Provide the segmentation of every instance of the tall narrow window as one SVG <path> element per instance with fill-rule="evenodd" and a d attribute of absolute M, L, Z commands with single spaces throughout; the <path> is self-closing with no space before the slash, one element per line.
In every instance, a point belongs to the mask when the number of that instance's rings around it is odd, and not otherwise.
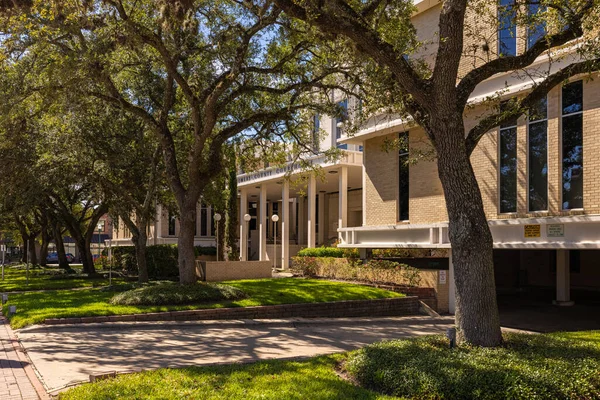
<path fill-rule="evenodd" d="M 168 233 L 170 236 L 174 236 L 175 234 L 176 221 L 176 217 L 173 214 L 169 213 L 168 220 Z"/>
<path fill-rule="evenodd" d="M 336 141 L 341 138 L 343 131 L 343 125 L 348 119 L 348 100 L 346 99 L 337 103 L 341 110 L 342 114 L 335 118 L 335 128 L 334 126 L 336 137 Z M 337 144 L 337 147 L 341 149 L 347 149 L 347 144 Z"/>
<path fill-rule="evenodd" d="M 211 221 L 210 234 L 211 236 L 215 236 L 216 232 L 216 223 L 217 223 L 214 218 L 215 212 L 214 208 L 211 207 Z"/>
<path fill-rule="evenodd" d="M 577 81 L 564 86 L 562 90 L 562 193 L 563 209 L 572 209 L 583 208 L 583 81 Z"/>
<path fill-rule="evenodd" d="M 409 220 L 409 132 L 404 132 L 399 134 L 399 139 L 400 147 L 399 151 L 398 168 L 399 173 L 398 176 L 398 185 L 399 189 L 398 200 L 398 217 L 400 221 L 405 221 Z"/>
<path fill-rule="evenodd" d="M 208 228 L 208 211 L 207 206 L 205 203 L 201 203 L 200 218 L 200 236 L 204 237 L 208 235 L 207 226 Z"/>
<path fill-rule="evenodd" d="M 319 145 L 320 139 L 319 141 L 320 123 L 320 116 L 319 114 L 315 114 L 314 116 L 313 114 L 312 140 L 313 150 L 316 151 L 319 149 Z"/>
<path fill-rule="evenodd" d="M 500 201 L 500 212 L 505 213 L 516 212 L 517 208 L 517 119 L 515 118 L 500 126 Z"/>
<path fill-rule="evenodd" d="M 527 27 L 528 35 L 527 40 L 528 48 L 530 48 L 540 39 L 545 36 L 546 32 L 546 22 L 540 19 L 538 14 L 542 14 L 546 11 L 546 7 L 534 1 L 528 5 L 528 13 L 531 18 L 535 20 Z"/>
<path fill-rule="evenodd" d="M 516 9 L 514 0 L 499 0 L 498 11 L 498 52 L 500 57 L 505 56 L 516 56 L 516 26 L 515 22 L 516 14 Z"/>
<path fill-rule="evenodd" d="M 548 175 L 547 142 L 547 98 L 545 97 L 531 111 L 529 116 L 528 137 L 528 197 L 529 211 L 543 211 L 548 209 Z"/>

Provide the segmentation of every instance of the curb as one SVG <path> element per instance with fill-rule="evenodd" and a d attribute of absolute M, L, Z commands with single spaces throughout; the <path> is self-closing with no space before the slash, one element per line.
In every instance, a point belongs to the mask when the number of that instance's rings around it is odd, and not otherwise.
<path fill-rule="evenodd" d="M 17 355 L 29 380 L 34 388 L 38 396 L 42 400 L 49 400 L 51 397 L 46 390 L 44 385 L 38 376 L 33 366 L 33 364 L 27 355 L 26 349 L 21 345 L 20 340 L 16 337 L 14 332 L 10 326 L 6 317 L 0 316 L 0 318 L 5 319 L 5 326 L 12 344 L 13 348 Z"/>
<path fill-rule="evenodd" d="M 247 319 L 180 321 L 144 321 L 122 322 L 106 322 L 82 324 L 64 324 L 42 325 L 34 325 L 17 330 L 17 333 L 24 332 L 41 332 L 54 329 L 67 331 L 81 329 L 82 325 L 87 329 L 124 329 L 135 328 L 141 330 L 146 328 L 155 329 L 158 327 L 203 326 L 207 329 L 236 328 L 245 328 L 250 329 L 256 327 L 268 326 L 269 327 L 292 327 L 316 325 L 325 325 L 336 326 L 358 321 L 365 322 L 373 321 L 382 324 L 413 323 L 420 323 L 424 321 L 430 321 L 444 324 L 449 323 L 454 323 L 454 318 L 446 316 L 434 317 L 426 315 L 410 315 L 406 316 L 366 317 L 326 318 L 303 318 L 273 319 Z"/>

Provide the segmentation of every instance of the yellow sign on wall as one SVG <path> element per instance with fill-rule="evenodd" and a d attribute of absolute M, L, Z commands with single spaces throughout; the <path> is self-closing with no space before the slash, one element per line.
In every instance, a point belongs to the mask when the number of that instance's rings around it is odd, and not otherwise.
<path fill-rule="evenodd" d="M 533 225 L 524 225 L 524 237 L 527 238 L 539 238 L 541 235 L 541 225 L 537 224 Z"/>

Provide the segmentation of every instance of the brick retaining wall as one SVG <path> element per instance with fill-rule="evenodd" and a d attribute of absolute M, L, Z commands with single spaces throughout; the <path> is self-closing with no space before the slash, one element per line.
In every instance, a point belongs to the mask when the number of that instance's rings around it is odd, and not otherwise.
<path fill-rule="evenodd" d="M 291 318 L 332 318 L 355 317 L 403 316 L 419 314 L 419 302 L 417 296 L 409 296 L 401 298 L 343 301 L 319 303 L 289 304 L 267 306 L 190 310 L 129 315 L 45 319 L 44 323 L 49 325 L 109 322 L 154 321 L 222 320 L 233 319 L 268 319 Z"/>

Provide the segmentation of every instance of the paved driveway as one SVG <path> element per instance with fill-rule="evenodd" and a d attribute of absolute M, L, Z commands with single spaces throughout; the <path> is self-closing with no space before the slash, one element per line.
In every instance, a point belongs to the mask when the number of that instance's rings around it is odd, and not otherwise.
<path fill-rule="evenodd" d="M 380 340 L 438 333 L 442 333 L 453 322 L 453 318 L 418 317 L 360 318 L 330 320 L 324 319 L 267 321 L 191 322 L 117 323 L 30 327 L 16 333 L 49 391 L 55 391 L 66 385 L 88 380 L 89 374 L 106 372 L 221 363 L 249 362 L 259 360 L 279 358 L 304 357 L 350 350 Z"/>

